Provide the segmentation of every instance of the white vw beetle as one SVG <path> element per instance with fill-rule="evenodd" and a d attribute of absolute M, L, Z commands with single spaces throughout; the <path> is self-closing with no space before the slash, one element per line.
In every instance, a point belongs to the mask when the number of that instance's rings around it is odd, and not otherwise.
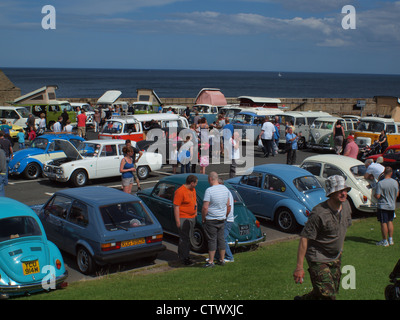
<path fill-rule="evenodd" d="M 372 188 L 369 183 L 364 177 L 364 174 L 366 170 L 364 163 L 356 159 L 350 157 L 332 154 L 327 154 L 325 155 L 318 155 L 309 157 L 303 160 L 300 167 L 310 172 L 325 186 L 325 182 L 328 177 L 334 175 L 340 175 L 344 177 L 348 186 L 352 188 L 348 194 L 349 201 L 352 207 L 360 211 L 370 213 L 376 212 L 377 208 L 376 203 L 377 199 L 372 194 Z"/>
<path fill-rule="evenodd" d="M 103 178 L 116 176 L 120 176 L 120 162 L 124 156 L 122 150 L 125 145 L 125 140 L 118 140 L 95 140 L 85 141 L 74 147 L 69 141 L 63 140 L 57 140 L 67 157 L 62 158 L 49 161 L 44 164 L 43 175 L 51 180 L 63 182 L 69 181 L 75 186 L 82 187 L 91 179 Z M 161 169 L 162 165 L 162 155 L 157 153 L 149 152 L 143 152 L 142 156 L 136 164 L 136 171 L 138 178 L 142 180 L 147 178 L 150 172 Z"/>

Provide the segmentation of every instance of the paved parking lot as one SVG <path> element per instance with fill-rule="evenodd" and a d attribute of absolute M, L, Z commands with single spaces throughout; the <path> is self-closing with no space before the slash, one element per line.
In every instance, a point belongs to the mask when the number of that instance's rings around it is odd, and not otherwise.
<path fill-rule="evenodd" d="M 44 203 L 54 192 L 66 188 L 70 188 L 68 184 L 55 183 L 43 178 L 31 181 L 16 177 L 17 178 L 10 177 L 9 184 L 6 188 L 6 196 L 22 202 L 28 205 L 32 205 Z M 177 238 L 165 234 L 164 243 L 168 249 L 160 254 L 154 264 L 163 265 L 176 266 L 177 254 Z M 262 231 L 266 233 L 267 237 L 267 242 L 280 240 L 297 236 L 284 233 L 277 230 L 271 221 L 260 219 Z M 173 174 L 171 165 L 165 165 L 160 171 L 152 172 L 149 178 L 141 182 L 142 188 L 152 188 L 162 177 Z M 64 259 L 69 271 L 69 277 L 68 281 L 71 282 L 83 279 L 93 278 L 82 275 L 77 269 L 74 258 L 64 253 Z M 268 163 L 286 163 L 286 154 L 279 154 L 274 157 L 264 158 L 261 151 L 254 150 L 253 158 L 254 165 L 258 165 Z M 133 262 L 128 264 L 112 266 L 100 270 L 99 275 L 126 270 L 131 270 L 150 266 L 139 262 Z M 108 187 L 120 189 L 122 184 L 119 176 L 114 178 L 96 180 L 89 182 L 93 185 L 103 185 Z M 223 179 L 227 179 L 229 174 L 229 164 L 210 164 L 205 173 L 216 170 Z M 297 152 L 297 163 L 299 164 L 305 158 L 314 154 L 307 150 Z M 89 131 L 88 138 L 91 139 L 95 138 L 94 134 Z M 133 186 L 133 193 L 136 193 L 136 186 Z M 200 171 L 198 166 L 197 172 Z"/>

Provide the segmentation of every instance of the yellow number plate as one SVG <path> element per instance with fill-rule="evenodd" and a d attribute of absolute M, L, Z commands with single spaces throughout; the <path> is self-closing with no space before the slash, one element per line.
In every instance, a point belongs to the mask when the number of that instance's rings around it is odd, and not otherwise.
<path fill-rule="evenodd" d="M 23 262 L 22 261 L 23 273 L 24 275 L 28 275 L 38 273 L 40 272 L 40 268 L 38 260 L 33 260 L 35 261 Z"/>
<path fill-rule="evenodd" d="M 121 242 L 121 246 L 122 248 L 136 245 L 145 243 L 145 239 L 143 238 L 140 238 L 136 239 L 124 241 Z"/>

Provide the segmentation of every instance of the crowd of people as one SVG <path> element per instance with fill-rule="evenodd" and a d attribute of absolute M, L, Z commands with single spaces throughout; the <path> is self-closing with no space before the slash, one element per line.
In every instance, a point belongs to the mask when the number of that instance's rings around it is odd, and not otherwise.
<path fill-rule="evenodd" d="M 307 260 L 310 279 L 313 285 L 312 291 L 295 299 L 335 299 L 340 286 L 342 250 L 347 229 L 351 224 L 352 211 L 346 196 L 350 190 L 342 176 L 336 175 L 327 178 L 326 186 L 328 199 L 314 207 L 300 235 L 296 267 L 293 273 L 295 283 L 303 283 L 305 275 L 303 260 Z M 191 133 L 180 141 L 178 135 L 169 138 L 172 142 L 169 159 L 172 164 L 173 174 L 177 173 L 178 164 L 181 168 L 180 173 L 189 173 L 184 184 L 175 191 L 173 202 L 175 222 L 179 232 L 178 257 L 186 267 L 193 264 L 190 254 L 190 240 L 193 234 L 196 217 L 198 213 L 196 187 L 198 180 L 194 174 L 198 162 L 200 167 L 200 173 L 205 174 L 215 150 L 214 145 L 218 145 L 218 156 L 228 155 L 230 162 L 229 177 L 235 177 L 237 162 L 241 156 L 240 150 L 241 138 L 228 119 L 220 115 L 215 123 L 210 124 L 197 113 L 190 127 Z M 212 171 L 208 175 L 209 186 L 204 195 L 201 216 L 208 245 L 208 259 L 203 267 L 208 268 L 234 261 L 227 239 L 234 220 L 234 201 L 231 193 L 216 172 Z M 386 247 L 394 244 L 393 235 L 394 231 L 393 222 L 395 215 L 396 202 L 399 195 L 399 184 L 393 177 L 392 167 L 382 165 L 383 159 L 379 157 L 376 162 L 370 159 L 365 160 L 366 171 L 364 177 L 371 185 L 373 195 L 377 200 L 377 218 L 380 224 L 382 240 L 378 241 L 376 245 Z M 130 140 L 126 140 L 123 150 L 124 156 L 120 164 L 120 171 L 122 178 L 122 191 L 131 194 L 134 182 L 138 185 L 136 190 L 141 190 L 140 182 L 136 174 L 136 163 L 144 153 L 133 145 Z M 278 154 L 281 124 L 278 116 L 271 120 L 266 116 L 258 138 L 264 157 L 273 157 Z M 7 138 L 7 131 L 12 128 L 3 121 L 0 132 L 0 196 L 4 196 L 4 187 L 8 182 L 8 163 L 13 156 L 12 143 Z M 333 129 L 335 153 L 358 159 L 359 149 L 352 134 L 346 136 L 342 125 L 339 120 Z M 285 137 L 286 143 L 284 151 L 287 155 L 286 164 L 296 164 L 297 141 L 301 138 L 301 133 L 296 133 L 292 123 L 285 123 Z M 63 114 L 53 126 L 53 132 L 70 132 L 70 120 Z M 44 133 L 46 122 L 43 114 L 37 129 L 28 119 L 29 140 L 33 140 L 36 134 Z M 86 137 L 86 115 L 82 109 L 77 116 L 78 134 L 82 137 Z M 382 153 L 388 146 L 386 134 L 383 130 L 378 141 Z M 95 131 L 98 131 L 103 118 L 97 110 L 95 116 Z M 23 132 L 18 137 L 20 149 L 24 148 Z M 218 130 L 219 134 L 217 142 L 212 130 Z M 188 118 L 191 113 L 184 113 Z"/>

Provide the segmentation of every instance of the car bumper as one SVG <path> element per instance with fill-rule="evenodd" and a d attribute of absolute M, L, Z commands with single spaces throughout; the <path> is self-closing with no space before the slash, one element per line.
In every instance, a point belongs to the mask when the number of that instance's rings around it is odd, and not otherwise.
<path fill-rule="evenodd" d="M 229 246 L 232 247 L 236 248 L 237 247 L 241 247 L 254 245 L 258 243 L 263 242 L 266 240 L 266 234 L 264 233 L 261 237 L 254 239 L 246 241 L 240 241 L 237 239 L 233 242 L 228 242 Z"/>
<path fill-rule="evenodd" d="M 377 211 L 377 205 L 360 205 L 357 209 L 363 212 L 372 213 L 378 212 Z"/>
<path fill-rule="evenodd" d="M 67 182 L 68 180 L 68 178 L 63 176 L 63 175 L 46 172 L 43 172 L 43 176 L 51 180 L 56 181 L 63 182 Z"/>
<path fill-rule="evenodd" d="M 4 298 L 2 299 L 8 298 L 11 296 L 23 295 L 32 293 L 37 292 L 44 291 L 47 289 L 44 289 L 41 280 L 40 282 L 36 282 L 31 284 L 23 285 L 0 285 L 0 298 Z M 59 288 L 64 281 L 65 281 L 68 276 L 68 271 L 65 271 L 65 273 L 55 279 L 55 282 L 56 288 Z"/>
<path fill-rule="evenodd" d="M 322 150 L 333 151 L 334 149 L 334 147 L 325 145 L 311 144 L 310 145 L 308 142 L 307 147 L 314 150 Z"/>
<path fill-rule="evenodd" d="M 97 264 L 101 265 L 119 263 L 125 262 L 142 258 L 150 257 L 156 255 L 162 251 L 166 250 L 166 245 L 160 244 L 156 246 L 146 247 L 129 251 L 108 253 L 104 255 L 95 255 L 94 258 Z"/>

